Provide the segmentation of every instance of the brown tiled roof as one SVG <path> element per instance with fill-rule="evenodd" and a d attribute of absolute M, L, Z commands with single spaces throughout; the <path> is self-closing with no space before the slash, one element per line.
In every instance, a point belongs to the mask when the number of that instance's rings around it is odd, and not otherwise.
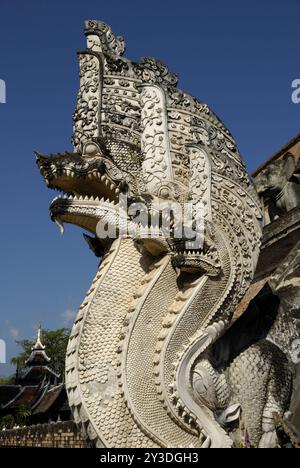
<path fill-rule="evenodd" d="M 11 401 L 20 393 L 21 387 L 22 386 L 16 385 L 4 385 L 0 386 L 0 408 Z"/>
<path fill-rule="evenodd" d="M 24 405 L 32 409 L 32 415 L 35 415 L 47 412 L 57 401 L 59 399 L 60 410 L 68 410 L 69 408 L 64 384 L 61 384 L 55 387 L 47 385 L 43 387 L 35 386 L 19 387 L 21 386 L 4 386 L 0 387 L 0 408 L 7 410 L 12 410 L 20 406 Z"/>
<path fill-rule="evenodd" d="M 262 170 L 272 162 L 278 159 L 286 153 L 287 153 L 290 148 L 300 141 L 300 133 L 293 138 L 273 155 L 269 158 L 254 171 L 252 175 L 254 177 L 258 175 Z"/>
<path fill-rule="evenodd" d="M 46 366 L 50 361 L 44 350 L 34 350 L 31 354 L 26 364 L 29 366 Z"/>
<path fill-rule="evenodd" d="M 47 412 L 56 401 L 64 388 L 63 384 L 59 385 L 59 386 L 49 389 L 36 404 L 32 409 L 32 414 L 37 415 L 35 414 L 43 413 Z"/>
<path fill-rule="evenodd" d="M 57 374 L 51 369 L 47 366 L 33 366 L 25 369 L 23 374 L 21 377 L 22 381 L 41 381 L 41 380 L 44 376 L 51 377 L 51 376 L 57 379 L 59 378 L 59 375 Z M 37 382 L 33 382 L 31 383 L 35 383 Z"/>
<path fill-rule="evenodd" d="M 34 401 L 38 394 L 40 390 L 38 386 L 30 386 L 26 387 L 23 387 L 19 388 L 19 393 L 11 400 L 1 407 L 4 409 L 12 409 L 17 407 L 23 405 L 30 407 L 33 401 Z"/>
<path fill-rule="evenodd" d="M 233 321 L 237 320 L 247 309 L 250 303 L 260 292 L 269 280 L 269 276 L 265 278 L 260 280 L 253 283 L 250 287 L 242 300 L 235 311 L 233 318 Z"/>

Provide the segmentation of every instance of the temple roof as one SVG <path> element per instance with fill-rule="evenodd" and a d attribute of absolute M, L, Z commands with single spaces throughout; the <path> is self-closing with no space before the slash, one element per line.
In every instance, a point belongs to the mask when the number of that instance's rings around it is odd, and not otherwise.
<path fill-rule="evenodd" d="M 296 151 L 295 152 L 291 151 L 296 155 L 299 156 L 299 150 L 300 134 L 295 135 L 291 140 L 278 150 L 277 150 L 275 154 L 274 154 L 262 163 L 252 174 L 253 177 L 255 177 L 269 165 L 282 157 L 289 151 L 293 148 L 296 147 Z"/>
<path fill-rule="evenodd" d="M 5 414 L 13 413 L 23 406 L 24 406 L 30 410 L 31 418 L 36 421 L 46 417 L 47 419 L 53 417 L 55 421 L 58 414 L 65 414 L 70 412 L 65 385 L 63 383 L 54 386 L 49 384 L 42 386 L 21 386 L 17 385 L 13 386 L 0 386 L 0 410 Z"/>
<path fill-rule="evenodd" d="M 64 383 L 57 386 L 52 388 L 51 388 L 44 392 L 44 393 L 32 407 L 32 414 L 38 414 L 47 412 L 57 400 L 62 392 L 65 391 Z M 67 400 L 66 396 L 64 400 Z"/>
<path fill-rule="evenodd" d="M 70 411 L 69 409 L 65 385 L 59 381 L 59 375 L 54 372 L 49 366 L 50 360 L 46 353 L 46 349 L 42 342 L 41 328 L 40 326 L 36 341 L 30 356 L 26 362 L 26 367 L 18 377 L 16 385 L 6 385 L 0 386 L 0 410 L 7 414 L 14 413 L 19 407 L 24 406 L 31 410 L 31 418 L 47 418 L 62 412 L 66 412 Z"/>
<path fill-rule="evenodd" d="M 45 351 L 45 347 L 42 343 L 41 338 L 41 327 L 39 327 L 38 332 L 38 334 L 36 342 L 33 348 L 32 347 L 32 352 L 30 356 L 26 362 L 27 367 L 34 366 L 47 366 L 47 365 L 51 360 L 47 355 Z"/>
<path fill-rule="evenodd" d="M 59 379 L 59 375 L 54 372 L 50 367 L 49 364 L 51 360 L 47 355 L 45 349 L 46 349 L 42 342 L 41 327 L 39 327 L 37 338 L 36 342 L 32 349 L 31 355 L 26 362 L 26 368 L 19 374 L 17 383 L 24 386 L 37 385 L 45 385 L 48 383 L 52 385 L 56 385 Z"/>
<path fill-rule="evenodd" d="M 0 388 L 0 408 L 1 406 L 1 405 L 6 404 L 11 401 L 15 399 L 15 398 L 20 392 L 21 386 L 15 385 L 1 385 Z"/>
<path fill-rule="evenodd" d="M 2 404 L 2 409 L 6 409 L 8 408 L 12 409 L 23 405 L 29 407 L 35 399 L 39 392 L 39 387 L 35 386 L 25 386 L 27 387 L 16 386 L 16 395 L 10 400 Z"/>

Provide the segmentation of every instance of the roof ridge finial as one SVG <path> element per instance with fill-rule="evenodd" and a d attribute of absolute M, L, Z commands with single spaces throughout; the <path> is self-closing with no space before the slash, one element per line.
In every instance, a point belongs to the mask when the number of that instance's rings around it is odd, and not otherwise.
<path fill-rule="evenodd" d="M 46 346 L 43 345 L 42 340 L 42 327 L 41 322 L 38 327 L 37 334 L 37 338 L 35 344 L 32 348 L 32 350 L 31 354 L 26 362 L 27 367 L 28 366 L 44 366 L 48 364 L 51 360 L 47 355 L 45 351 L 46 347 Z"/>
<path fill-rule="evenodd" d="M 39 323 L 37 337 L 36 343 L 32 349 L 33 350 L 45 350 L 46 347 L 42 344 L 42 325 L 40 321 Z"/>

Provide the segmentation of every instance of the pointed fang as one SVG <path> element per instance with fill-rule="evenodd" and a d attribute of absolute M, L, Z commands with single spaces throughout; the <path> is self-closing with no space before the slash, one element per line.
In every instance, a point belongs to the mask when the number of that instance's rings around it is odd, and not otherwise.
<path fill-rule="evenodd" d="M 61 234 L 63 237 L 64 231 L 65 231 L 63 222 L 58 218 L 56 218 L 55 221 L 55 223 L 59 228 Z"/>

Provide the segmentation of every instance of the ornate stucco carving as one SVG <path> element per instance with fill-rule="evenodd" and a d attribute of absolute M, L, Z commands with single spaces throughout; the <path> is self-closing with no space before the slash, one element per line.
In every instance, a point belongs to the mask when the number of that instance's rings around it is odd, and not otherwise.
<path fill-rule="evenodd" d="M 100 120 L 101 98 L 101 82 L 100 75 L 102 71 L 101 63 L 96 55 L 95 55 L 88 52 L 79 54 L 80 70 L 80 87 L 77 99 L 77 108 L 74 114 L 73 119 L 74 124 L 73 131 L 73 143 L 76 151 L 82 150 L 82 145 L 90 139 L 99 137 L 100 133 Z"/>
<path fill-rule="evenodd" d="M 125 51 L 125 44 L 124 39 L 120 36 L 115 36 L 112 31 L 110 27 L 103 22 L 94 20 L 86 20 L 85 23 L 85 34 L 87 37 L 87 44 L 88 48 L 93 50 L 97 52 L 101 52 L 109 54 L 117 57 L 122 55 Z"/>
<path fill-rule="evenodd" d="M 92 21 L 86 27 L 89 48 L 80 55 L 81 77 L 78 107 L 75 116 L 74 140 L 76 153 L 49 158 L 38 154 L 38 165 L 49 187 L 62 189 L 71 196 L 66 200 L 55 200 L 50 207 L 52 219 L 60 224 L 73 223 L 95 234 L 100 227 L 113 227 L 117 238 L 98 239 L 105 253 L 94 281 L 81 307 L 73 328 L 68 349 L 66 379 L 69 398 L 75 420 L 87 437 L 99 447 L 231 447 L 233 443 L 227 424 L 236 420 L 249 403 L 246 389 L 244 402 L 236 401 L 234 386 L 210 358 L 215 345 L 230 330 L 232 315 L 252 282 L 260 247 L 262 217 L 258 199 L 232 136 L 207 105 L 177 88 L 177 77 L 158 61 L 148 58 L 136 63 L 122 57 L 125 45 L 104 23 Z M 203 207 L 204 231 L 201 245 L 191 248 L 184 231 L 179 239 L 174 236 L 177 219 L 170 223 L 170 232 L 162 237 L 163 227 L 159 220 L 155 227 L 158 238 L 149 238 L 139 232 L 140 225 L 129 210 L 120 214 L 119 194 L 127 195 L 133 205 L 142 202 L 150 212 L 156 202 L 178 202 L 180 207 L 189 201 L 194 209 L 199 202 Z M 271 443 L 262 424 L 262 410 L 257 404 L 257 417 L 253 423 L 260 440 L 255 439 L 255 445 Z M 120 217 L 131 225 L 134 235 L 121 236 Z M 263 358 L 260 346 L 251 349 L 250 362 L 260 362 Z M 241 353 L 238 372 L 247 374 L 246 359 Z M 255 365 L 249 367 L 249 374 L 255 372 Z M 197 222 L 194 210 L 192 224 Z"/>
<path fill-rule="evenodd" d="M 209 159 L 207 154 L 204 149 L 200 148 L 196 146 L 189 146 L 190 164 L 190 172 L 189 176 L 190 186 L 190 192 L 192 195 L 192 199 L 194 204 L 201 203 L 203 207 L 203 211 L 202 215 L 209 221 L 213 220 L 212 219 L 211 210 L 211 185 L 212 181 L 211 176 L 211 163 Z"/>
<path fill-rule="evenodd" d="M 255 176 L 255 184 L 263 206 L 266 224 L 278 219 L 283 214 L 292 210 L 300 205 L 300 166 L 299 157 L 289 152 L 287 152 L 283 157 L 274 161 L 268 165 Z"/>
<path fill-rule="evenodd" d="M 171 158 L 168 133 L 168 129 L 166 109 L 164 91 L 157 86 L 151 85 L 143 85 L 141 88 L 141 126 L 142 130 L 141 139 L 141 148 L 143 156 L 143 169 L 146 186 L 149 192 L 156 193 L 159 188 L 166 183 L 173 181 L 172 159 Z"/>

